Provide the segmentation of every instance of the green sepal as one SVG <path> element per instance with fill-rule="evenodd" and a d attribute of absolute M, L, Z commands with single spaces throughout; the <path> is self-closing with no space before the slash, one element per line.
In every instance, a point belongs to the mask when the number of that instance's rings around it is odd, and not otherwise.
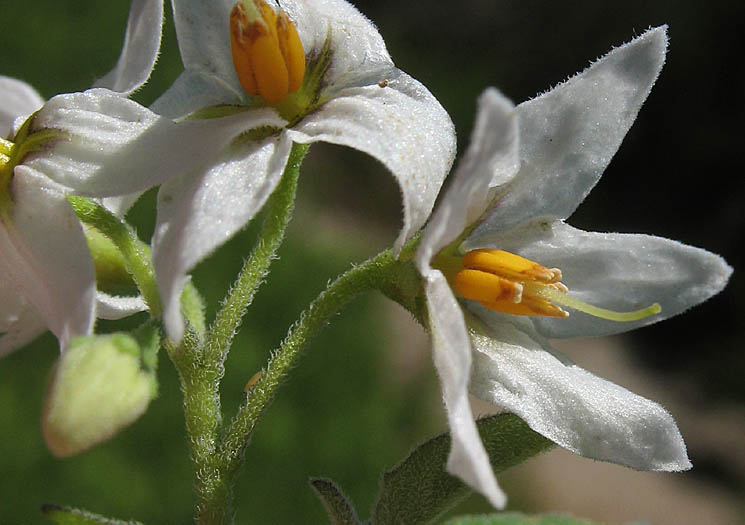
<path fill-rule="evenodd" d="M 142 525 L 141 522 L 112 519 L 80 509 L 70 507 L 66 507 L 55 504 L 43 504 L 40 509 L 50 521 L 59 525 L 94 525 L 98 524 L 115 525 Z"/>
<path fill-rule="evenodd" d="M 315 110 L 326 102 L 322 95 L 325 77 L 331 65 L 333 51 L 331 39 L 331 30 L 329 27 L 323 47 L 315 54 L 308 57 L 308 63 L 301 88 L 297 92 L 289 94 L 284 100 L 274 106 L 281 117 L 288 121 L 287 127 L 292 128 L 307 115 Z"/>
<path fill-rule="evenodd" d="M 312 478 L 310 481 L 311 486 L 324 507 L 328 516 L 330 525 L 359 525 L 360 523 L 355 510 L 352 504 L 337 485 L 331 480 L 320 478 Z"/>
<path fill-rule="evenodd" d="M 158 361 L 158 353 L 161 347 L 162 334 L 159 323 L 150 319 L 135 330 L 131 334 L 139 346 L 142 368 L 150 377 L 152 381 L 152 386 L 153 398 L 157 397 L 158 387 L 157 376 L 156 376 Z"/>
<path fill-rule="evenodd" d="M 430 522 L 471 494 L 472 490 L 459 479 L 447 473 L 444 468 L 451 446 L 451 439 L 448 432 L 426 442 L 414 450 L 408 457 L 392 470 L 383 474 L 380 493 L 375 506 L 372 520 L 372 524 L 417 523 L 426 523 Z M 482 418 L 476 422 L 482 440 L 494 472 L 498 473 L 552 447 L 553 443 L 530 429 L 522 420 L 510 413 Z"/>
<path fill-rule="evenodd" d="M 191 328 L 198 334 L 200 338 L 204 338 L 207 330 L 204 299 L 190 279 L 184 287 L 181 297 L 181 307 L 182 313 Z"/>
<path fill-rule="evenodd" d="M 596 525 L 597 522 L 576 518 L 571 516 L 550 514 L 546 515 L 528 516 L 521 513 L 511 513 L 494 514 L 475 516 L 461 516 L 448 520 L 444 525 Z"/>
<path fill-rule="evenodd" d="M 109 238 L 94 227 L 85 226 L 85 234 L 87 243 L 94 265 L 97 289 L 112 295 L 130 295 L 137 292 L 137 286 L 128 271 L 126 261 L 120 250 Z"/>
<path fill-rule="evenodd" d="M 54 129 L 42 129 L 37 131 L 32 128 L 38 111 L 26 119 L 11 141 L 4 139 L 0 139 L 0 220 L 8 221 L 11 214 L 12 200 L 9 189 L 15 166 L 20 164 L 29 153 L 48 149 L 56 142 L 62 140 L 69 140 L 69 136 L 62 131 Z"/>
<path fill-rule="evenodd" d="M 87 226 L 94 228 L 111 240 L 121 254 L 125 262 L 127 272 L 131 275 L 148 307 L 152 317 L 160 316 L 161 306 L 151 259 L 150 247 L 139 239 L 133 228 L 114 215 L 102 205 L 92 199 L 68 194 L 68 200 L 79 220 Z"/>
<path fill-rule="evenodd" d="M 395 264 L 391 265 L 381 279 L 377 280 L 376 287 L 382 293 L 405 308 L 422 326 L 426 326 L 427 314 L 426 297 L 424 291 L 422 278 L 420 273 L 412 261 L 403 260 L 399 257 Z"/>

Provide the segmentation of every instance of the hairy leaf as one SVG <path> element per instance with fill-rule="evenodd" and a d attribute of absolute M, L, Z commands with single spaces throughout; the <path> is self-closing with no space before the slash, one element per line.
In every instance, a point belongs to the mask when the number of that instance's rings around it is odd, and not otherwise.
<path fill-rule="evenodd" d="M 359 525 L 359 521 L 355 510 L 353 506 L 335 483 L 330 480 L 319 478 L 312 478 L 310 483 L 316 494 L 321 501 L 328 515 L 330 524 L 333 525 Z"/>
<path fill-rule="evenodd" d="M 139 522 L 118 520 L 109 518 L 80 509 L 71 508 L 53 504 L 43 504 L 40 510 L 54 523 L 58 525 L 98 525 L 102 524 L 109 525 L 143 525 Z"/>
<path fill-rule="evenodd" d="M 471 494 L 471 489 L 462 482 L 445 471 L 445 464 L 450 448 L 450 435 L 445 433 L 424 443 L 416 449 L 402 462 L 392 470 L 383 475 L 381 490 L 373 514 L 372 523 L 376 525 L 428 523 Z M 483 418 L 477 422 L 480 435 L 495 473 L 500 472 L 550 448 L 553 443 L 530 429 L 522 420 L 510 413 Z"/>

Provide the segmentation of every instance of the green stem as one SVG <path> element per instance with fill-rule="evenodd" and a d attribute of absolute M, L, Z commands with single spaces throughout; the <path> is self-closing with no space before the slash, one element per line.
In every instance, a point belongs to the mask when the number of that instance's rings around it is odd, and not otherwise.
<path fill-rule="evenodd" d="M 147 305 L 152 317 L 159 317 L 161 310 L 160 300 L 155 281 L 154 271 L 151 260 L 150 248 L 138 238 L 135 231 L 128 225 L 115 216 L 100 204 L 88 198 L 71 195 L 67 198 L 81 222 L 95 228 L 111 240 L 121 252 L 126 265 L 126 269 L 135 282 Z"/>
<path fill-rule="evenodd" d="M 266 370 L 250 390 L 245 403 L 240 407 L 236 416 L 227 431 L 219 449 L 219 454 L 231 481 L 242 464 L 245 449 L 258 422 L 273 400 L 278 390 L 290 372 L 296 365 L 306 344 L 326 325 L 331 317 L 350 300 L 362 292 L 380 287 L 380 283 L 389 279 L 392 270 L 399 264 L 393 257 L 390 251 L 386 251 L 360 265 L 351 269 L 339 277 L 323 291 L 302 315 L 292 328 L 268 364 Z"/>
<path fill-rule="evenodd" d="M 246 261 L 233 287 L 226 298 L 212 325 L 204 346 L 205 350 L 205 360 L 223 363 L 226 357 L 233 338 L 240 325 L 247 308 L 251 303 L 257 290 L 268 272 L 270 264 L 283 240 L 286 228 L 291 218 L 293 211 L 300 165 L 308 150 L 309 145 L 293 144 L 282 179 L 272 195 L 267 207 L 267 213 L 258 242 L 250 256 Z"/>
<path fill-rule="evenodd" d="M 198 524 L 222 524 L 231 522 L 230 499 L 229 487 L 224 483 L 224 476 L 216 457 L 217 442 L 221 420 L 220 402 L 218 386 L 222 373 L 221 369 L 209 366 L 201 359 L 200 348 L 200 338 L 189 326 L 178 348 L 166 339 L 165 346 L 171 359 L 179 372 L 184 401 L 184 415 L 191 461 L 194 469 L 194 488 L 196 499 L 195 516 Z"/>
<path fill-rule="evenodd" d="M 198 335 L 192 330 L 188 331 L 180 347 L 168 349 L 180 375 L 184 399 L 184 410 L 191 457 L 195 474 L 196 518 L 198 523 L 220 524 L 232 522 L 232 486 L 217 452 L 217 443 L 222 418 L 219 385 L 224 373 L 224 362 L 233 339 L 247 308 L 264 278 L 282 240 L 293 210 L 300 165 L 308 149 L 306 145 L 294 144 L 282 178 L 266 206 L 266 217 L 257 244 L 242 269 L 202 344 Z"/>

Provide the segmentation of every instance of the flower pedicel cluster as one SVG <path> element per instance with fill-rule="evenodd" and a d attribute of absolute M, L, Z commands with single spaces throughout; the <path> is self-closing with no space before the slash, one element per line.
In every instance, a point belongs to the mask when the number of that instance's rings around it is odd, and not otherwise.
<path fill-rule="evenodd" d="M 653 29 L 608 54 L 582 73 L 537 98 L 515 106 L 492 88 L 483 93 L 471 142 L 438 209 L 428 218 L 455 155 L 455 133 L 447 113 L 424 86 L 394 66 L 381 37 L 371 22 L 344 0 L 284 0 L 280 6 L 261 0 L 171 0 L 184 72 L 149 110 L 126 98 L 148 79 L 158 52 L 163 14 L 160 0 L 133 0 L 122 56 L 115 69 L 88 91 L 57 96 L 45 103 L 30 86 L 1 76 L 0 139 L 0 285 L 2 300 L 0 354 L 20 347 L 48 328 L 59 338 L 63 356 L 47 406 L 44 429 L 53 451 L 71 455 L 105 438 L 141 414 L 154 394 L 151 375 L 137 373 L 142 335 L 99 338 L 91 335 L 95 317 L 118 318 L 146 308 L 166 332 L 162 342 L 176 363 L 192 345 L 203 361 L 201 338 L 211 339 L 182 308 L 190 270 L 254 218 L 314 141 L 351 146 L 380 160 L 400 182 L 403 199 L 403 228 L 393 248 L 399 266 L 416 265 L 416 284 L 401 304 L 421 306 L 414 314 L 428 326 L 453 440 L 447 468 L 500 508 L 505 504 L 471 414 L 468 392 L 522 418 L 532 429 L 577 454 L 647 470 L 679 470 L 691 467 L 674 419 L 661 406 L 587 372 L 559 356 L 547 341 L 552 338 L 619 333 L 675 315 L 721 291 L 732 269 L 717 255 L 658 237 L 584 232 L 564 223 L 593 187 L 620 145 L 663 66 L 667 43 L 665 27 Z M 140 273 L 127 266 L 143 297 L 113 297 L 96 290 L 94 227 L 79 223 L 81 205 L 117 221 L 142 191 L 160 185 L 150 267 L 148 247 L 134 251 L 143 260 Z M 83 372 L 89 377 L 102 370 L 101 355 L 127 369 L 126 380 L 138 386 L 119 414 L 110 411 L 102 428 L 95 421 L 96 393 L 72 389 Z M 88 413 L 70 415 L 67 399 L 80 399 Z"/>

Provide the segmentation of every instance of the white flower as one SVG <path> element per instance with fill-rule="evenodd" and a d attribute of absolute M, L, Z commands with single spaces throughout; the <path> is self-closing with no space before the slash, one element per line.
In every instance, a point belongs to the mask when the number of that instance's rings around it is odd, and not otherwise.
<path fill-rule="evenodd" d="M 233 112 L 231 117 L 194 120 L 212 134 L 217 121 L 231 127 L 239 117 L 244 121 L 232 131 L 234 137 L 254 129 L 253 140 L 239 140 L 201 162 L 196 168 L 164 183 L 159 192 L 157 224 L 153 240 L 153 258 L 163 305 L 165 326 L 170 337 L 179 340 L 184 329 L 178 302 L 188 271 L 241 228 L 257 213 L 277 184 L 286 164 L 292 143 L 323 141 L 352 147 L 374 156 L 389 168 L 402 186 L 404 221 L 397 248 L 424 224 L 455 153 L 455 136 L 449 116 L 422 84 L 395 68 L 380 35 L 370 21 L 344 0 L 282 0 L 282 10 L 254 0 L 173 0 L 178 39 L 185 71 L 172 87 L 153 105 L 154 111 L 172 118 L 210 116 Z M 278 29 L 282 23 L 296 28 L 301 44 L 287 36 L 291 50 L 282 57 L 277 42 L 268 52 L 262 47 L 261 61 L 277 61 L 270 66 L 244 65 L 259 46 L 253 44 L 256 34 L 247 35 L 233 57 L 230 33 L 250 27 L 265 37 L 275 31 L 275 18 Z M 294 94 L 285 77 L 280 94 L 264 90 L 262 96 L 252 96 L 243 88 L 279 71 L 286 76 L 285 62 L 292 71 L 306 64 L 303 85 Z M 240 66 L 242 81 L 235 69 Z"/>
<path fill-rule="evenodd" d="M 55 179 L 57 174 L 46 170 L 43 165 L 45 159 L 55 157 L 56 139 L 33 134 L 35 129 L 41 130 L 38 117 L 46 111 L 40 110 L 33 122 L 23 125 L 29 115 L 42 108 L 44 101 L 33 88 L 16 79 L 0 76 L 0 137 L 8 137 L 15 142 L 1 140 L 0 145 L 0 304 L 0 356 L 27 343 L 47 328 L 59 337 L 62 349 L 72 337 L 89 333 L 96 315 L 96 299 L 99 317 L 116 318 L 142 309 L 142 301 L 136 298 L 118 298 L 96 293 L 94 270 L 82 227 L 65 198 L 72 188 Z M 162 20 L 162 0 L 133 0 L 123 49 L 116 67 L 97 83 L 117 91 L 116 97 L 132 93 L 148 79 L 159 49 Z M 90 151 L 91 156 L 101 152 Z"/>
<path fill-rule="evenodd" d="M 569 450 L 585 456 L 645 470 L 675 471 L 690 468 L 684 442 L 671 415 L 661 406 L 579 368 L 551 348 L 547 339 L 618 333 L 673 316 L 721 291 L 732 270 L 720 256 L 667 239 L 643 235 L 584 232 L 564 222 L 591 190 L 617 150 L 663 66 L 667 42 L 665 26 L 651 30 L 605 56 L 582 73 L 542 95 L 515 107 L 494 89 L 483 93 L 471 144 L 456 173 L 454 182 L 426 229 L 416 258 L 424 279 L 436 363 L 454 440 L 447 468 L 488 497 L 494 506 L 502 506 L 506 499 L 498 487 L 475 428 L 467 397 L 468 387 L 473 394 L 521 417 L 536 431 Z M 617 310 L 631 310 L 657 303 L 639 312 L 621 315 L 627 322 L 611 321 L 612 312 L 594 311 L 588 303 Z M 581 309 L 568 315 L 560 306 Z M 500 252 L 471 252 L 477 249 L 504 250 Z"/>

